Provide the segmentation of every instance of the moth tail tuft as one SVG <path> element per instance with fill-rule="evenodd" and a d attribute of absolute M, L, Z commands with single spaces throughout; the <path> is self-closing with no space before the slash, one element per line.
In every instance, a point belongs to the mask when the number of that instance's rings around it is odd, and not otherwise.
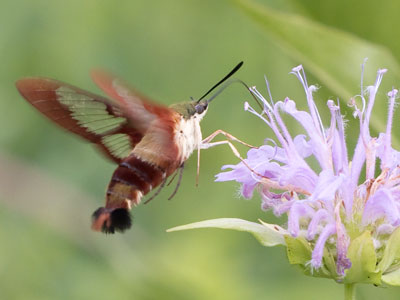
<path fill-rule="evenodd" d="M 109 209 L 101 207 L 95 211 L 92 216 L 92 229 L 95 231 L 100 231 L 107 234 L 109 233 L 113 234 L 115 231 L 119 232 L 123 232 L 131 227 L 132 221 L 129 211 L 125 208 Z"/>

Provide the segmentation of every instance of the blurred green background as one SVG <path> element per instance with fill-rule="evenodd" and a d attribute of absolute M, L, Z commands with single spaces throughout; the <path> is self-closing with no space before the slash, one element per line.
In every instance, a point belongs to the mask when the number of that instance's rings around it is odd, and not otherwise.
<path fill-rule="evenodd" d="M 378 66 L 388 68 L 374 116 L 373 130 L 380 130 L 385 119 L 386 93 L 392 86 L 399 86 L 400 39 L 397 19 L 400 3 L 395 1 L 325 1 L 273 1 L 153 0 L 118 1 L 94 0 L 79 1 L 1 0 L 0 8 L 0 299 L 322 299 L 341 299 L 343 287 L 332 281 L 306 277 L 288 264 L 283 248 L 264 248 L 248 234 L 218 230 L 201 230 L 166 234 L 165 230 L 174 226 L 211 218 L 236 217 L 248 220 L 286 223 L 261 210 L 258 196 L 249 201 L 238 198 L 238 184 L 212 182 L 221 165 L 238 162 L 228 148 L 223 146 L 203 151 L 199 187 L 195 187 L 196 160 L 193 156 L 187 164 L 181 189 L 172 201 L 166 200 L 174 187 L 167 188 L 151 203 L 134 208 L 134 227 L 124 234 L 106 236 L 90 231 L 90 215 L 103 201 L 105 188 L 115 167 L 80 139 L 62 131 L 41 116 L 22 100 L 13 83 L 23 76 L 48 76 L 100 93 L 88 76 L 91 68 L 102 67 L 119 75 L 145 94 L 159 102 L 169 104 L 201 95 L 242 59 L 246 62 L 237 77 L 265 92 L 264 74 L 268 75 L 274 97 L 280 100 L 288 96 L 304 106 L 304 94 L 294 75 L 288 75 L 292 67 L 301 64 L 305 66 L 309 82 L 320 84 L 317 103 L 323 107 L 327 99 L 338 97 L 345 102 L 360 91 L 360 65 L 365 57 L 369 58 L 366 70 L 366 83 L 371 84 Z M 243 111 L 243 102 L 251 98 L 242 87 L 233 85 L 214 101 L 202 125 L 204 137 L 217 129 L 223 129 L 250 143 L 260 145 L 270 133 L 258 119 Z M 400 289 L 359 286 L 359 299 L 399 299 Z M 344 112 L 349 119 L 348 136 L 351 144 L 358 129 L 344 105 Z"/>

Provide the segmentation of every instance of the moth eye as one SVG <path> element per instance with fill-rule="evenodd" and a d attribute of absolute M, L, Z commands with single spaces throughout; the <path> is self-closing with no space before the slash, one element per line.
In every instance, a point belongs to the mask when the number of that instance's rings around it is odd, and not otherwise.
<path fill-rule="evenodd" d="M 196 113 L 200 114 L 204 112 L 207 107 L 207 104 L 197 104 L 195 107 Z"/>

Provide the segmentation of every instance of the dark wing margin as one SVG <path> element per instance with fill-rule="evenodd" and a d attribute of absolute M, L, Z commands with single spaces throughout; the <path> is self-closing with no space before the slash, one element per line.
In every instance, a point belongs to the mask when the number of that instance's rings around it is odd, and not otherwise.
<path fill-rule="evenodd" d="M 104 153 L 113 160 L 118 163 L 127 156 L 142 138 L 143 134 L 131 126 L 121 110 L 118 104 L 112 102 L 108 99 L 56 80 L 37 77 L 25 78 L 17 81 L 16 86 L 22 96 L 33 106 L 49 119 L 61 126 L 67 130 L 76 134 L 99 146 Z"/>

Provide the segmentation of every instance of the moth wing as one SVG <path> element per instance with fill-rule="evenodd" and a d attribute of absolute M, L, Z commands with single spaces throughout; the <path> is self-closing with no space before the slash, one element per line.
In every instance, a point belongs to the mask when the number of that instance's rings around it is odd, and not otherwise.
<path fill-rule="evenodd" d="M 111 98 L 116 101 L 123 110 L 127 117 L 131 127 L 132 127 L 143 133 L 148 129 L 153 121 L 160 119 L 171 119 L 175 113 L 174 111 L 166 106 L 156 103 L 141 94 L 127 84 L 122 80 L 109 73 L 102 70 L 94 70 L 91 74 L 94 82 Z"/>
<path fill-rule="evenodd" d="M 129 116 L 127 119 L 131 126 L 141 132 L 149 132 L 144 137 L 140 144 L 135 148 L 135 152 L 149 161 L 166 169 L 170 168 L 174 169 L 177 157 L 179 156 L 179 148 L 176 143 L 175 138 L 175 133 L 177 124 L 181 118 L 177 112 L 170 108 L 153 102 L 130 87 L 120 79 L 112 75 L 101 70 L 94 70 L 91 75 L 94 82 L 111 98 L 118 102 L 121 107 L 123 107 L 123 112 Z"/>
<path fill-rule="evenodd" d="M 67 130 L 76 134 L 95 144 L 110 158 L 118 163 L 126 157 L 143 137 L 143 131 L 131 126 L 131 123 L 124 114 L 120 105 L 111 101 L 104 97 L 89 92 L 68 84 L 52 79 L 36 77 L 20 79 L 16 84 L 17 88 L 22 96 L 34 107 L 44 115 L 51 120 Z"/>

